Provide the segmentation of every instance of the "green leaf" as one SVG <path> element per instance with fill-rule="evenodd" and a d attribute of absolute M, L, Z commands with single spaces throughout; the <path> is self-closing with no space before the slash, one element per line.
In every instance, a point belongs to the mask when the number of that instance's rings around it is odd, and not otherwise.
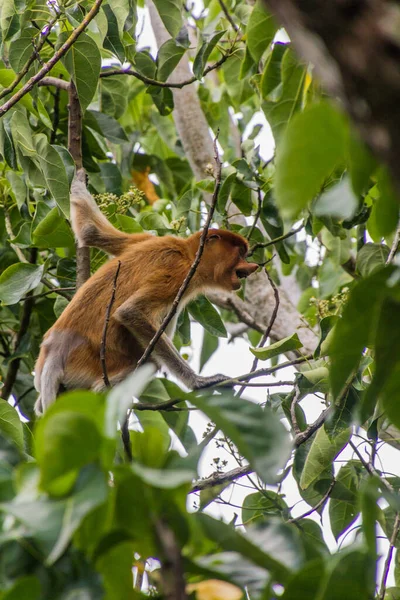
<path fill-rule="evenodd" d="M 6 177 L 10 184 L 19 210 L 25 203 L 27 199 L 28 190 L 25 182 L 22 176 L 17 173 L 13 171 L 6 171 Z"/>
<path fill-rule="evenodd" d="M 96 127 L 95 130 L 108 139 L 111 143 L 120 144 L 129 140 L 124 130 L 116 119 L 104 113 L 95 110 L 91 110 L 86 112 L 86 117 L 93 116 L 95 120 Z M 90 128 L 94 124 L 90 121 L 86 123 Z"/>
<path fill-rule="evenodd" d="M 182 13 L 181 15 L 182 2 L 179 0 L 155 0 L 154 3 L 161 18 L 167 30 L 174 39 L 177 36 L 182 27 Z"/>
<path fill-rule="evenodd" d="M 218 337 L 209 333 L 205 328 L 204 330 L 202 347 L 200 357 L 200 373 L 204 366 L 215 352 L 218 349 L 219 343 Z"/>
<path fill-rule="evenodd" d="M 89 35 L 82 33 L 62 60 L 76 86 L 77 91 L 82 111 L 83 113 L 90 103 L 96 91 L 101 67 L 101 57 L 100 52 L 96 43 Z M 60 47 L 68 37 L 68 33 L 62 33 L 58 39 L 57 47 Z"/>
<path fill-rule="evenodd" d="M 291 336 L 289 336 L 275 343 L 271 344 L 265 348 L 250 348 L 250 351 L 260 360 L 267 360 L 275 356 L 285 353 L 289 351 L 298 349 L 302 347 L 303 345 L 300 340 L 297 333 L 296 333 Z"/>
<path fill-rule="evenodd" d="M 286 43 L 276 42 L 271 51 L 265 64 L 261 80 L 261 94 L 263 99 L 265 100 L 278 101 L 279 95 L 283 93 L 283 87 L 281 84 L 281 65 L 283 57 L 288 47 Z"/>
<path fill-rule="evenodd" d="M 0 85 L 5 88 L 12 84 L 15 78 L 15 73 L 10 69 L 0 69 Z M 28 93 L 23 96 L 19 102 L 23 106 L 31 113 L 36 114 L 33 104 L 32 96 Z M 13 93 L 15 93 L 22 88 L 22 82 L 14 88 Z M 4 103 L 7 99 L 2 99 L 0 105 Z"/>
<path fill-rule="evenodd" d="M 374 207 L 375 224 L 379 235 L 383 237 L 387 236 L 396 230 L 397 222 L 399 215 L 399 197 L 393 185 L 390 173 L 386 167 L 382 167 L 378 173 L 378 179 L 377 183 L 379 191 L 379 196 Z"/>
<path fill-rule="evenodd" d="M 46 138 L 43 134 L 35 135 L 35 144 L 41 170 L 49 190 L 58 206 L 67 218 L 69 218 L 69 182 L 64 164 L 58 152 L 48 143 Z"/>
<path fill-rule="evenodd" d="M 11 514 L 24 525 L 24 536 L 28 538 L 34 538 L 43 552 L 47 555 L 45 565 L 51 565 L 64 553 L 73 535 L 87 515 L 106 500 L 108 490 L 106 477 L 96 466 L 92 465 L 82 472 L 71 494 L 61 499 L 51 499 L 45 496 L 32 498 L 32 492 L 25 494 L 23 489 L 21 493 L 13 502 L 0 504 L 0 510 Z"/>
<path fill-rule="evenodd" d="M 336 540 L 347 530 L 357 517 L 359 513 L 358 493 L 361 479 L 361 471 L 359 461 L 350 461 L 342 466 L 335 480 L 342 485 L 348 493 L 346 499 L 339 499 L 331 497 L 329 505 L 329 515 L 331 528 Z"/>
<path fill-rule="evenodd" d="M 41 600 L 42 596 L 40 582 L 37 577 L 29 574 L 18 579 L 12 586 L 2 593 L 1 600 Z"/>
<path fill-rule="evenodd" d="M 15 149 L 10 126 L 9 115 L 6 115 L 1 119 L 0 124 L 0 153 L 3 157 L 7 164 L 13 169 L 17 170 L 17 162 Z"/>
<path fill-rule="evenodd" d="M 105 38 L 103 43 L 103 47 L 110 51 L 122 64 L 125 59 L 125 52 L 124 47 L 120 39 L 120 36 L 117 19 L 110 5 L 105 4 L 102 8 L 107 18 L 108 29 L 107 27 L 107 34 Z"/>
<path fill-rule="evenodd" d="M 17 13 L 15 4 L 14 0 L 3 0 L 1 8 L 2 8 L 0 15 L 0 26 L 3 40 L 6 41 L 9 39 L 18 31 L 20 22 L 19 17 Z"/>
<path fill-rule="evenodd" d="M 325 181 L 345 158 L 347 135 L 347 123 L 344 117 L 330 104 L 326 102 L 320 102 L 309 107 L 294 117 L 288 125 L 280 145 L 277 155 L 275 189 L 277 202 L 286 217 L 295 217 L 317 195 Z"/>
<path fill-rule="evenodd" d="M 292 118 L 301 108 L 306 76 L 306 71 L 303 65 L 297 59 L 292 49 L 289 46 L 284 53 L 281 63 L 281 84 L 262 104 L 262 108 L 271 127 L 276 142 L 279 147 L 281 138 Z"/>
<path fill-rule="evenodd" d="M 108 599 L 140 600 L 143 596 L 138 594 L 133 587 L 132 565 L 134 553 L 137 549 L 135 545 L 130 541 L 114 545 L 101 554 L 96 563 L 96 568 L 101 574 L 104 579 L 104 585 Z"/>
<path fill-rule="evenodd" d="M 383 397 L 383 405 L 392 423 L 399 427 L 400 421 L 400 411 L 397 404 L 399 399 L 398 385 L 400 370 L 400 342 L 399 338 L 400 332 L 400 319 L 397 314 L 400 308 L 400 303 L 390 298 L 385 298 L 382 303 L 378 321 L 376 325 L 375 350 L 375 370 L 372 381 L 364 397 L 362 415 L 365 416 L 371 414 L 378 399 L 381 393 Z"/>
<path fill-rule="evenodd" d="M 24 440 L 22 423 L 17 412 L 6 400 L 0 399 L 0 430 L 1 434 L 14 443 L 20 451 L 24 451 Z"/>
<path fill-rule="evenodd" d="M 197 513 L 194 517 L 200 524 L 208 538 L 215 541 L 226 551 L 239 553 L 262 568 L 268 569 L 276 580 L 280 582 L 286 582 L 290 570 L 298 566 L 299 556 L 297 549 L 298 544 L 292 529 L 286 525 L 272 519 L 267 523 L 263 523 L 247 529 L 246 535 L 242 535 L 231 526 L 215 519 L 205 514 Z"/>
<path fill-rule="evenodd" d="M 155 373 L 155 367 L 151 364 L 145 364 L 139 369 L 127 377 L 119 384 L 113 387 L 107 397 L 106 403 L 104 429 L 106 436 L 111 439 L 115 439 L 117 435 L 117 431 L 118 423 L 124 422 L 128 409 L 132 407 L 133 401 L 133 397 L 140 397 L 143 391 Z"/>
<path fill-rule="evenodd" d="M 251 13 L 248 23 L 246 32 L 247 42 L 247 46 L 255 62 L 258 63 L 264 52 L 272 41 L 277 30 L 277 26 L 270 15 L 266 10 L 262 0 L 257 0 Z"/>
<path fill-rule="evenodd" d="M 222 183 L 218 196 L 217 205 L 218 211 L 222 214 L 224 213 L 226 204 L 229 198 L 231 192 L 232 186 L 236 179 L 236 170 L 232 173 L 228 174 Z"/>
<path fill-rule="evenodd" d="M 356 263 L 357 269 L 363 277 L 367 277 L 376 271 L 382 269 L 385 265 L 390 252 L 390 249 L 384 244 L 366 243 L 360 250 L 357 255 L 357 259 Z"/>
<path fill-rule="evenodd" d="M 15 73 L 19 73 L 34 51 L 33 39 L 34 35 L 38 33 L 37 30 L 32 27 L 22 29 L 19 37 L 10 44 L 9 55 L 9 61 L 11 66 Z"/>
<path fill-rule="evenodd" d="M 19 107 L 13 114 L 10 122 L 13 139 L 16 146 L 23 156 L 34 157 L 36 158 L 36 151 L 32 135 L 32 131 L 25 110 Z"/>
<path fill-rule="evenodd" d="M 231 193 L 231 200 L 245 216 L 250 216 L 252 212 L 253 204 L 252 200 L 251 189 L 239 181 L 235 181 L 232 186 Z"/>
<path fill-rule="evenodd" d="M 35 288 L 40 282 L 43 272 L 44 266 L 42 265 L 37 266 L 26 263 L 20 263 L 9 266 L 0 276 L 0 299 L 4 305 L 10 305 L 15 304 L 20 301 L 23 296 L 29 291 Z"/>
<path fill-rule="evenodd" d="M 267 406 L 263 409 L 258 405 L 250 401 L 242 400 L 238 403 L 236 398 L 230 393 L 225 391 L 219 396 L 201 396 L 192 398 L 191 402 L 200 409 L 228 436 L 264 482 L 271 483 L 276 480 L 278 471 L 285 466 L 290 450 L 290 441 L 284 428 L 276 415 Z"/>
<path fill-rule="evenodd" d="M 247 495 L 243 501 L 242 510 L 242 521 L 245 526 L 250 525 L 258 521 L 267 519 L 273 516 L 289 518 L 289 509 L 282 496 L 274 491 L 264 490 L 261 492 L 257 492 Z"/>
<path fill-rule="evenodd" d="M 315 600 L 318 596 L 318 590 L 319 590 L 325 574 L 325 567 L 324 562 L 319 559 L 310 561 L 301 569 L 290 578 L 283 594 L 280 600 Z"/>
<path fill-rule="evenodd" d="M 225 326 L 218 312 L 211 303 L 205 296 L 201 296 L 188 304 L 188 310 L 192 317 L 198 322 L 211 334 L 220 337 L 227 337 L 227 334 Z"/>
<path fill-rule="evenodd" d="M 174 70 L 185 52 L 185 48 L 177 44 L 173 39 L 170 39 L 163 43 L 158 52 L 157 57 L 157 69 L 156 78 L 160 81 L 166 81 L 169 76 Z"/>
<path fill-rule="evenodd" d="M 208 60 L 211 53 L 220 39 L 226 32 L 224 29 L 223 31 L 219 31 L 211 35 L 207 35 L 203 34 L 203 40 L 199 49 L 197 52 L 193 62 L 193 72 L 197 79 L 201 79 Z"/>
<path fill-rule="evenodd" d="M 350 437 L 350 430 L 345 430 L 332 441 L 329 437 L 322 426 L 318 431 L 313 441 L 305 462 L 300 481 L 300 487 L 305 490 L 320 476 L 342 450 L 347 443 Z"/>
<path fill-rule="evenodd" d="M 71 412 L 67 407 L 64 411 L 53 414 L 46 412 L 46 417 L 39 422 L 35 434 L 35 446 L 37 460 L 41 470 L 40 484 L 43 489 L 54 492 L 57 479 L 77 473 L 80 468 L 92 462 L 98 457 L 101 444 L 101 437 L 95 423 L 88 417 L 82 414 Z"/>
<path fill-rule="evenodd" d="M 137 463 L 132 466 L 132 471 L 146 483 L 153 487 L 161 489 L 173 489 L 192 482 L 196 474 L 193 468 L 189 466 L 185 468 L 184 463 L 178 468 L 153 469 Z"/>
<path fill-rule="evenodd" d="M 34 245 L 41 248 L 64 247 L 74 248 L 74 238 L 71 231 L 64 218 L 59 215 L 59 211 L 57 207 L 53 208 L 32 232 L 32 241 Z"/>
<path fill-rule="evenodd" d="M 375 329 L 376 321 L 387 284 L 387 279 L 392 269 L 385 268 L 384 270 L 378 271 L 369 277 L 356 283 L 352 289 L 347 303 L 343 311 L 343 315 L 336 325 L 329 350 L 331 361 L 330 377 L 332 389 L 335 398 L 340 396 L 348 379 L 358 366 L 363 350 L 370 340 L 371 332 Z"/>
<path fill-rule="evenodd" d="M 374 563 L 369 554 L 363 550 L 357 550 L 344 551 L 339 557 L 339 560 L 332 558 L 336 563 L 329 576 L 325 581 L 323 591 L 321 590 L 319 597 L 320 600 L 354 600 L 369 600 L 374 597 L 375 590 L 371 586 L 371 581 L 374 583 L 371 575 L 374 571 Z"/>
<path fill-rule="evenodd" d="M 350 220 L 354 216 L 358 209 L 359 205 L 359 201 L 355 195 L 348 179 L 344 178 L 337 184 L 324 191 L 317 200 L 314 206 L 314 214 L 317 216 L 331 217 L 338 220 Z"/>

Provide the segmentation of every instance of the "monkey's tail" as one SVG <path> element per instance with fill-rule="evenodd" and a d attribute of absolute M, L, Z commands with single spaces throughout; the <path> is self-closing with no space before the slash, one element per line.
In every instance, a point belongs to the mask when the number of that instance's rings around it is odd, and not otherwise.
<path fill-rule="evenodd" d="M 34 406 L 35 413 L 39 416 L 43 414 L 52 403 L 56 400 L 64 374 L 64 370 L 61 363 L 58 359 L 54 360 L 50 353 L 45 360 L 42 369 L 35 374 L 35 386 L 39 394 Z"/>
<path fill-rule="evenodd" d="M 129 245 L 141 242 L 152 237 L 150 234 L 130 234 L 124 233 L 115 228 L 101 212 L 92 196 L 87 189 L 85 184 L 76 177 L 72 182 L 70 202 L 71 204 L 71 217 L 72 225 L 79 247 L 89 246 L 98 248 L 116 256 L 120 255 Z"/>

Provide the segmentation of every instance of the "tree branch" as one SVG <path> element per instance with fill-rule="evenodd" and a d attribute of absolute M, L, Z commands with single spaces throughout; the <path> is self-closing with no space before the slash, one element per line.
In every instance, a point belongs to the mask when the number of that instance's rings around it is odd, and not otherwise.
<path fill-rule="evenodd" d="M 136 71 L 131 68 L 125 69 L 113 69 L 105 68 L 100 75 L 101 78 L 119 75 L 130 75 L 138 79 L 147 85 L 151 85 L 163 88 L 181 89 L 200 80 L 195 76 L 189 78 L 189 79 L 179 82 L 164 82 L 149 78 Z M 234 55 L 234 46 L 233 46 L 227 50 L 218 61 L 206 67 L 203 72 L 203 78 L 210 72 L 216 69 L 226 62 L 230 56 Z"/>
<path fill-rule="evenodd" d="M 69 111 L 68 124 L 68 149 L 74 161 L 77 172 L 82 168 L 82 114 L 76 87 L 72 79 L 69 85 L 69 102 L 68 107 Z M 76 287 L 77 291 L 90 277 L 90 247 L 80 247 L 76 243 Z"/>
<path fill-rule="evenodd" d="M 29 69 L 39 54 L 50 33 L 52 28 L 60 17 L 59 12 L 46 26 L 41 29 L 43 33 L 43 29 L 47 28 L 46 33 L 42 34 L 42 36 L 39 40 L 39 42 L 33 51 L 31 55 L 21 70 L 17 75 L 12 83 L 8 87 L 3 89 L 0 93 L 0 99 L 1 99 L 13 91 L 27 73 Z"/>
<path fill-rule="evenodd" d="M 92 19 L 95 17 L 99 10 L 103 0 L 95 0 L 93 6 L 76 29 L 71 34 L 64 44 L 57 50 L 48 62 L 44 64 L 42 68 L 31 78 L 28 81 L 23 87 L 0 107 L 0 118 L 28 93 L 32 90 L 35 85 L 42 79 L 67 52 L 78 38 L 80 34 L 84 31 Z"/>
<path fill-rule="evenodd" d="M 283 241 L 288 238 L 294 235 L 300 231 L 305 227 L 303 222 L 300 226 L 294 229 L 287 233 L 267 242 L 262 242 L 256 243 L 251 247 L 247 256 L 251 256 L 258 248 L 265 248 Z"/>
<path fill-rule="evenodd" d="M 69 82 L 64 80 L 63 79 L 50 76 L 46 76 L 48 77 L 44 77 L 38 82 L 38 86 L 53 86 L 59 89 L 67 91 L 69 90 Z"/>
<path fill-rule="evenodd" d="M 225 473 L 217 473 L 207 478 L 198 480 L 193 486 L 189 493 L 198 492 L 205 489 L 217 486 L 222 485 L 228 482 L 232 482 L 241 477 L 249 474 L 253 472 L 252 466 L 248 465 L 243 466 L 235 468 Z"/>

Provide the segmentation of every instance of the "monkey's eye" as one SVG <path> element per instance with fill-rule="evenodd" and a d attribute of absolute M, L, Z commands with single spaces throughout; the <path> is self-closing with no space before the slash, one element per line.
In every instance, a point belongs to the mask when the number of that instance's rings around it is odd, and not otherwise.
<path fill-rule="evenodd" d="M 222 239 L 221 238 L 218 234 L 212 234 L 207 237 L 207 241 L 216 240 Z"/>

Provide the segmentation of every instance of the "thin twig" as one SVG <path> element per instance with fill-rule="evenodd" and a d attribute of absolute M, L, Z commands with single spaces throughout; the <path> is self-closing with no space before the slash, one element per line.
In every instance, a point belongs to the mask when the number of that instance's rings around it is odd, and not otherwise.
<path fill-rule="evenodd" d="M 317 503 L 316 505 L 301 515 L 297 517 L 289 519 L 286 523 L 296 523 L 302 520 L 318 510 L 319 508 L 323 506 L 323 505 L 329 497 L 335 485 L 335 480 L 333 480 L 329 486 L 326 492 L 323 496 Z"/>
<path fill-rule="evenodd" d="M 50 281 L 49 281 L 44 277 L 42 277 L 41 281 L 45 286 L 49 288 L 49 292 L 47 293 L 55 293 L 65 298 L 70 301 L 70 297 L 63 288 L 58 288 L 54 287 Z"/>
<path fill-rule="evenodd" d="M 288 238 L 294 235 L 300 231 L 304 228 L 304 224 L 303 222 L 300 226 L 293 230 L 274 239 L 267 242 L 265 242 L 255 243 L 250 249 L 248 256 L 251 256 L 254 252 L 256 250 L 259 248 L 265 248 L 283 241 Z"/>
<path fill-rule="evenodd" d="M 234 30 L 234 31 L 238 33 L 239 32 L 239 28 L 238 27 L 233 20 L 223 0 L 218 0 L 218 1 L 225 16 L 228 21 Z"/>
<path fill-rule="evenodd" d="M 116 291 L 117 287 L 117 281 L 120 270 L 121 265 L 121 261 L 119 259 L 118 262 L 116 272 L 114 277 L 111 298 L 106 310 L 106 315 L 103 330 L 101 341 L 100 352 L 100 357 L 102 368 L 103 376 L 103 380 L 106 387 L 111 387 L 109 379 L 108 380 L 106 361 L 106 347 L 108 324 L 109 324 L 111 311 L 115 298 Z"/>
<path fill-rule="evenodd" d="M 33 296 L 24 301 L 20 326 L 14 343 L 13 354 L 16 354 L 23 338 L 27 332 L 29 327 L 32 312 L 34 304 Z M 12 360 L 12 356 L 8 367 L 6 376 L 4 381 L 4 385 L 0 392 L 1 397 L 6 400 L 9 398 L 16 380 L 22 356 L 18 356 Z M 29 262 L 31 264 L 35 264 L 37 259 L 37 248 L 32 248 L 30 253 Z"/>
<path fill-rule="evenodd" d="M 86 28 L 90 22 L 97 14 L 103 1 L 104 0 L 95 0 L 93 6 L 75 30 L 73 30 L 71 34 L 63 45 L 58 49 L 47 63 L 32 77 L 28 81 L 28 82 L 0 107 L 0 117 L 6 113 L 28 93 L 32 90 L 35 85 L 42 79 L 67 52 L 75 42 L 79 36 Z"/>
<path fill-rule="evenodd" d="M 27 295 L 22 299 L 23 301 L 35 299 L 35 300 L 44 297 L 53 293 L 56 293 L 61 295 L 61 292 L 68 291 L 74 291 L 76 287 L 62 287 L 60 288 L 53 288 L 41 293 L 31 296 Z"/>
<path fill-rule="evenodd" d="M 365 460 L 361 453 L 355 444 L 350 440 L 349 444 L 355 454 L 356 454 L 363 466 L 370 475 L 379 479 L 382 484 L 388 492 L 393 493 L 394 489 L 392 485 L 378 472 L 372 464 Z"/>
<path fill-rule="evenodd" d="M 36 58 L 39 58 L 39 53 L 51 32 L 52 28 L 58 20 L 60 15 L 58 13 L 46 26 L 42 28 L 41 32 L 47 27 L 47 32 L 43 34 L 38 43 L 31 55 L 21 70 L 16 76 L 12 83 L 8 87 L 3 89 L 0 93 L 0 99 L 1 99 L 13 91 L 27 73 L 32 65 Z"/>
<path fill-rule="evenodd" d="M 380 589 L 378 597 L 379 600 L 384 600 L 386 594 L 386 590 L 387 580 L 389 572 L 395 546 L 400 527 L 400 513 L 397 511 L 394 523 L 392 534 L 390 539 L 390 543 L 383 570 Z"/>
<path fill-rule="evenodd" d="M 261 340 L 257 348 L 263 348 L 270 334 L 278 313 L 280 301 L 279 292 L 267 269 L 264 269 L 270 284 L 273 290 L 275 301 L 275 305 L 272 313 L 271 318 L 266 330 L 263 335 Z M 251 368 L 250 372 L 255 372 L 258 364 L 258 359 L 255 355 Z M 241 396 L 246 386 L 244 384 L 236 395 Z"/>
<path fill-rule="evenodd" d="M 393 260 L 396 253 L 397 252 L 400 241 L 400 226 L 399 224 L 396 230 L 392 245 L 387 259 L 386 262 L 387 265 L 391 263 Z"/>
<path fill-rule="evenodd" d="M 198 81 L 196 75 L 182 82 L 164 82 L 149 78 L 130 68 L 126 69 L 108 69 L 103 71 L 99 74 L 101 78 L 117 75 L 130 75 L 138 79 L 148 85 L 159 86 L 157 87 L 165 88 L 180 89 Z M 226 52 L 219 60 L 205 68 L 203 72 L 203 77 L 207 75 L 210 72 L 216 69 L 226 62 L 227 59 L 234 54 L 234 45 L 226 51 Z"/>
<path fill-rule="evenodd" d="M 269 375 L 281 369 L 285 368 L 289 366 L 294 366 L 306 362 L 310 361 L 313 357 L 313 355 L 307 355 L 288 361 L 279 364 L 269 368 L 265 368 L 252 372 L 247 373 L 236 378 L 232 378 L 226 381 L 216 384 L 215 388 L 216 387 L 226 386 L 228 384 L 241 385 L 245 381 L 258 377 Z"/>

